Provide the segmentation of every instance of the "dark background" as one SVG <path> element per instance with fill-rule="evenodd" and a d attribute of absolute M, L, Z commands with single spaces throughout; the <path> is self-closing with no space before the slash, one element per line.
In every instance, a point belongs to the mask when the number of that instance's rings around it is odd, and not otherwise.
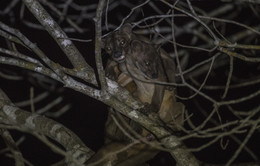
<path fill-rule="evenodd" d="M 57 89 L 61 88 L 61 91 L 54 90 L 50 91 L 50 97 L 36 104 L 36 109 L 44 106 L 59 96 L 63 96 L 63 102 L 52 109 L 52 112 L 68 103 L 72 104 L 70 110 L 55 120 L 66 126 L 78 135 L 88 147 L 95 151 L 103 145 L 104 125 L 107 115 L 107 106 L 100 102 L 72 90 L 68 89 L 57 83 Z M 27 26 L 24 21 L 39 23 L 25 8 L 24 18 L 20 19 L 21 2 L 20 2 L 9 14 L 0 14 L 0 20 L 10 26 L 18 29 L 33 42 L 37 44 L 54 62 L 57 62 L 66 67 L 71 67 L 71 65 L 55 42 L 46 31 L 42 30 L 33 29 Z M 11 66 L 0 64 L 0 71 L 7 73 L 20 75 L 24 78 L 19 81 L 13 81 L 4 79 L 0 77 L 0 87 L 8 96 L 14 102 L 22 101 L 29 98 L 29 88 L 34 86 L 35 96 L 49 89 L 44 88 L 37 83 L 37 79 L 33 77 L 29 71 Z M 10 130 L 16 141 L 22 136 L 26 137 L 25 141 L 19 146 L 21 151 L 26 159 L 38 166 L 42 166 L 50 164 L 62 158 L 54 153 L 46 146 L 31 135 Z M 227 150 L 222 150 L 218 142 L 211 146 L 195 154 L 198 159 L 207 162 L 222 163 L 228 160 L 237 147 L 235 143 L 229 142 Z M 249 79 L 254 76 L 259 75 L 259 64 L 245 63 L 240 60 L 235 60 L 234 75 L 242 79 Z M 246 23 L 252 26 L 258 24 L 259 18 L 253 17 L 249 5 L 236 5 L 234 10 L 240 13 L 234 20 Z M 95 29 L 94 28 L 93 16 L 80 23 L 80 27 L 85 28 L 86 32 L 82 33 L 67 33 L 69 37 L 94 40 Z M 78 42 L 73 42 L 84 56 L 87 62 L 95 69 L 94 52 L 94 46 L 93 42 Z M 112 25 L 117 26 L 120 24 L 119 20 L 127 15 L 130 11 L 129 7 L 121 6 L 109 12 L 108 20 Z M 213 85 L 225 84 L 227 68 L 220 68 L 214 71 L 215 75 L 210 77 L 207 83 Z M 155 157 L 150 163 L 153 166 L 160 165 L 167 166 L 173 165 L 174 161 L 168 153 L 162 152 Z M 209 0 L 207 1 L 192 1 L 192 4 L 206 11 L 210 11 L 226 2 L 215 0 Z M 229 99 L 235 98 L 244 94 L 249 94 L 259 89 L 259 84 L 248 88 L 242 88 L 238 90 L 231 91 Z M 259 157 L 259 131 L 249 141 L 248 145 Z M 240 104 L 235 107 L 246 110 L 259 105 L 259 97 L 244 104 Z M 211 110 L 211 104 L 203 98 L 198 96 L 196 99 L 199 103 L 200 107 Z M 208 140 L 205 139 L 194 139 L 185 142 L 190 147 L 195 147 Z M 192 101 L 183 101 L 186 106 L 192 113 L 196 113 L 197 104 Z M 0 165 L 14 165 L 13 160 L 5 157 L 3 153 L 0 156 Z M 149 7 L 144 7 L 137 18 L 139 19 L 153 14 Z M 194 52 L 191 58 L 189 66 L 191 66 L 202 60 L 202 56 L 195 55 L 199 53 Z M 236 162 L 244 162 L 253 160 L 248 154 L 242 152 Z M 234 33 L 240 30 L 236 26 L 227 26 L 227 32 Z M 202 121 L 203 115 L 197 114 L 193 117 L 194 122 L 198 124 Z M 180 26 L 191 19 L 179 18 L 174 22 Z M 189 43 L 189 35 L 178 38 L 178 42 L 183 43 Z M 79 1 L 75 1 L 75 3 L 84 5 L 97 3 L 97 1 Z M 0 10 L 3 10 L 10 1 L 5 0 L 1 0 Z M 222 114 L 227 120 L 232 120 L 233 116 L 223 110 Z M 186 89 L 179 88 L 177 92 L 181 91 L 184 96 L 192 93 Z M 217 99 L 220 92 L 218 91 L 211 91 L 207 92 Z M 36 58 L 32 53 L 25 49 L 18 46 L 24 53 Z M 7 47 L 4 39 L 0 36 L 0 47 Z M 168 9 L 162 3 L 154 1 L 161 9 Z M 66 21 L 58 22 L 63 28 L 69 26 Z M 0 152 L 5 146 L 2 139 L 0 139 Z M 79 14 L 75 10 L 70 9 L 69 13 Z M 109 30 L 104 30 L 104 34 L 116 27 L 111 26 Z M 59 17 L 51 13 L 57 21 Z M 104 63 L 108 57 L 104 53 Z M 25 107 L 24 110 L 30 110 L 30 107 Z M 132 3 L 140 4 L 140 0 Z M 222 141 L 230 141 L 227 137 Z M 129 18 L 128 22 L 136 21 Z M 50 9 L 44 6 L 47 11 Z M 172 48 L 165 48 L 170 50 Z"/>

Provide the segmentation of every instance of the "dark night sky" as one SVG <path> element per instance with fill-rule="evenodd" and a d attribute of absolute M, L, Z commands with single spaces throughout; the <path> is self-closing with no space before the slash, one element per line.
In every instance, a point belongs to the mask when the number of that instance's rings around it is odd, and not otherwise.
<path fill-rule="evenodd" d="M 62 107 L 67 103 L 71 103 L 71 109 L 56 120 L 72 130 L 85 142 L 87 146 L 94 150 L 96 150 L 102 146 L 103 140 L 104 125 L 107 114 L 107 106 L 102 103 L 80 93 L 64 87 L 61 92 L 54 91 L 50 91 L 50 97 L 37 104 L 36 109 L 46 105 L 51 101 L 60 96 L 64 98 L 63 102 L 55 107 L 53 111 Z M 14 10 L 15 21 L 11 21 L 10 17 L 5 15 L 0 15 L 0 20 L 9 25 L 18 29 L 33 42 L 37 44 L 53 61 L 57 62 L 66 67 L 71 67 L 64 55 L 53 39 L 49 37 L 46 31 L 32 29 L 26 26 L 19 18 L 20 4 Z M 0 64 L 0 71 L 11 71 L 20 75 L 24 76 L 24 79 L 17 81 L 6 80 L 0 77 L 0 86 L 13 102 L 24 100 L 29 98 L 30 87 L 33 86 L 35 91 L 35 96 L 47 90 L 38 84 L 32 77 L 28 71 Z M 20 147 L 25 158 L 33 162 L 37 166 L 46 165 L 55 162 L 59 157 L 49 150 L 46 146 L 29 134 L 25 134 L 26 140 L 22 143 Z M 229 142 L 229 149 L 225 151 L 221 150 L 219 145 L 211 147 L 195 155 L 200 159 L 209 162 L 221 162 L 226 161 L 231 156 L 230 151 L 236 149 L 235 143 Z M 259 66 L 255 64 L 245 64 L 236 59 L 236 65 L 234 68 L 234 75 L 243 78 L 247 78 L 259 74 L 259 70 L 255 69 Z M 94 46 L 93 42 L 89 43 L 77 42 L 73 42 L 79 50 L 84 56 L 87 62 L 95 69 L 94 56 Z M 79 26 L 85 27 L 89 30 L 84 34 L 74 33 L 68 33 L 69 37 L 84 39 L 94 39 L 94 22 L 91 20 L 87 20 Z M 165 166 L 172 165 L 172 161 L 170 155 L 164 152 L 159 154 L 155 159 L 150 162 L 151 166 L 162 164 Z M 212 0 L 210 3 L 205 1 L 197 1 L 192 3 L 195 5 L 209 11 L 222 3 L 216 0 Z M 120 24 L 112 18 L 116 16 L 121 12 L 125 15 L 131 10 L 124 7 L 116 9 L 110 14 L 108 19 L 115 24 Z M 210 78 L 208 83 L 223 83 L 223 73 L 227 71 L 219 69 L 216 73 L 215 77 Z M 232 91 L 230 98 L 236 98 L 236 96 L 257 90 L 260 86 L 252 86 L 251 89 L 242 89 L 238 92 Z M 260 140 L 259 133 L 254 135 L 249 144 L 253 151 L 259 154 L 259 146 L 254 145 Z M 256 105 L 256 102 L 259 103 L 259 97 L 244 105 L 236 107 L 247 109 Z M 13 161 L 0 154 L 0 165 L 12 165 Z M 239 19 L 243 21 L 247 19 L 250 15 L 245 9 L 236 9 L 241 13 Z M 251 160 L 250 156 L 245 153 L 241 153 L 238 160 L 244 161 Z M 196 106 L 193 101 L 184 101 L 188 109 L 193 110 Z M 194 142 L 187 142 L 191 148 L 204 140 L 194 139 Z M 25 15 L 26 20 L 34 21 L 36 19 L 27 11 Z M 206 105 L 202 105 L 205 109 L 210 107 L 206 101 L 198 96 L 197 99 Z M 22 134 L 19 132 L 11 131 L 15 139 L 19 139 Z M 4 39 L 0 36 L 0 47 L 6 48 L 6 44 Z M 27 50 L 18 46 L 19 50 L 21 50 L 26 54 L 34 55 Z M 195 55 L 191 58 L 193 63 L 201 60 Z M 144 9 L 144 16 L 150 15 L 149 9 Z M 4 148 L 3 140 L 0 138 L 0 149 Z M 180 19 L 176 22 L 181 24 L 185 23 L 185 19 Z M 218 94 L 218 91 L 211 91 L 213 96 Z M 229 28 L 234 32 L 241 29 L 233 29 L 231 25 Z M 188 42 L 185 37 L 178 41 Z M 84 3 L 92 3 L 97 1 L 89 1 Z M 63 21 L 62 26 L 68 26 Z M 195 121 L 200 122 L 199 116 Z M 108 57 L 104 55 L 104 62 Z M 62 88 L 62 85 L 58 84 L 56 86 Z M 255 24 L 249 21 L 252 27 Z M 83 3 L 82 1 L 74 1 L 78 3 Z M 23 109 L 29 110 L 31 108 L 27 107 Z M 224 138 L 224 142 L 229 140 Z M 222 151 L 220 156 L 219 151 Z M 191 92 L 185 92 L 188 94 Z"/>

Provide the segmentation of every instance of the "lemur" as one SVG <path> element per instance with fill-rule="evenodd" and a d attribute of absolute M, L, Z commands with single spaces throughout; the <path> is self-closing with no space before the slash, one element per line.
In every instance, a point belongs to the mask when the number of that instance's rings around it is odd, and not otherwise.
<path fill-rule="evenodd" d="M 182 126 L 183 122 L 183 111 L 184 107 L 182 103 L 176 102 L 174 92 L 173 90 L 168 90 L 162 85 L 154 83 L 153 81 L 164 82 L 175 82 L 174 75 L 174 70 L 175 66 L 174 62 L 164 51 L 153 44 L 147 39 L 132 33 L 131 24 L 124 24 L 119 30 L 114 32 L 105 38 L 102 43 L 102 46 L 110 56 L 111 58 L 108 62 L 105 70 L 108 77 L 118 82 L 119 85 L 125 87 L 137 98 L 144 103 L 148 103 L 154 109 L 158 112 L 160 119 L 167 124 L 171 123 L 174 128 L 178 131 L 178 126 Z M 154 157 L 159 151 L 145 144 L 137 144 L 130 148 L 117 154 L 115 152 L 127 146 L 129 140 L 118 128 L 109 115 L 106 124 L 106 133 L 110 140 L 115 142 L 107 142 L 106 146 L 99 150 L 97 154 L 93 157 L 91 162 L 97 161 L 101 158 L 109 154 L 114 153 L 114 157 L 97 164 L 101 166 L 108 162 L 113 165 L 121 164 L 118 165 L 130 166 L 139 165 Z M 127 118 L 124 119 L 129 122 L 129 124 L 136 132 L 142 136 L 146 136 L 148 134 L 145 129 Z M 120 116 L 120 114 L 116 114 L 116 116 Z"/>
<path fill-rule="evenodd" d="M 132 31 L 131 24 L 124 24 L 118 31 L 114 32 L 108 36 L 103 40 L 103 47 L 110 56 L 111 60 L 107 62 L 106 71 L 106 75 L 111 78 L 118 81 L 120 85 L 124 86 L 133 80 L 137 86 L 137 90 L 133 93 L 138 99 L 145 103 L 148 103 L 155 107 L 155 109 L 159 110 L 159 115 L 163 121 L 167 123 L 172 122 L 182 126 L 183 120 L 183 114 L 184 106 L 182 103 L 176 102 L 175 97 L 173 91 L 168 91 L 164 86 L 156 84 L 146 82 L 145 80 L 149 80 L 163 82 L 175 82 L 174 74 L 175 72 L 175 64 L 172 58 L 162 49 L 160 49 L 146 38 L 139 35 L 135 35 Z"/>

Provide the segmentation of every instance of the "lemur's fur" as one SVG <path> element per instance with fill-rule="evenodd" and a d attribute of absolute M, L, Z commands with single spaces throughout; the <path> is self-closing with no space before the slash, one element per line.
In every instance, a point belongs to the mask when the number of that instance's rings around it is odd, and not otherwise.
<path fill-rule="evenodd" d="M 124 24 L 118 31 L 114 32 L 102 40 L 102 45 L 106 52 L 110 55 L 110 59 L 107 64 L 106 69 L 106 75 L 110 78 L 118 82 L 118 84 L 124 87 L 127 89 L 142 102 L 147 103 L 158 112 L 160 119 L 168 125 L 171 124 L 174 130 L 179 130 L 178 126 L 182 126 L 183 122 L 183 111 L 184 107 L 182 103 L 176 102 L 174 92 L 175 91 L 166 89 L 165 86 L 154 83 L 151 81 L 168 82 L 175 82 L 174 76 L 175 70 L 175 66 L 174 62 L 163 50 L 158 48 L 148 40 L 145 38 L 132 33 L 131 24 Z M 100 166 L 108 162 L 111 164 L 111 161 L 115 165 L 130 166 L 139 165 L 139 166 L 146 161 L 154 157 L 159 151 L 145 144 L 138 144 L 126 150 L 128 151 L 123 151 L 118 154 L 112 159 L 105 160 Z M 121 132 L 113 121 L 111 117 L 112 112 L 110 110 L 106 126 L 106 133 L 110 140 L 115 142 L 110 142 L 100 150 L 92 159 L 94 162 L 107 155 L 125 147 L 129 143 L 129 139 Z M 125 117 L 124 118 L 135 131 L 142 136 L 146 136 L 148 133 L 134 122 Z M 114 113 L 115 115 L 122 119 L 119 113 Z M 119 158 L 123 156 L 122 160 Z"/>

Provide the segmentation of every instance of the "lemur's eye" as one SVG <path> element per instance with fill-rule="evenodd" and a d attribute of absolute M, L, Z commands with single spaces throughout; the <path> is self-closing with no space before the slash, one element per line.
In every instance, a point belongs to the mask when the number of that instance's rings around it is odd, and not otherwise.
<path fill-rule="evenodd" d="M 111 47 L 106 47 L 106 51 L 111 51 Z"/>
<path fill-rule="evenodd" d="M 120 42 L 121 47 L 122 46 L 126 43 L 124 39 L 123 38 Z"/>
<path fill-rule="evenodd" d="M 147 66 L 151 65 L 150 64 L 150 62 L 146 61 L 145 64 Z"/>

